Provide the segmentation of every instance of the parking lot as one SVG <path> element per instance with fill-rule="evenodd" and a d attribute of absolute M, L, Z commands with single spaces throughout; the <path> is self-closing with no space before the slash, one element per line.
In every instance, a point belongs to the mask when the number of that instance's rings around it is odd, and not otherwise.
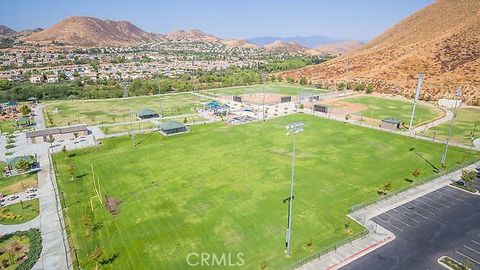
<path fill-rule="evenodd" d="M 371 270 L 390 269 L 443 269 L 436 261 L 442 256 L 448 256 L 462 263 L 469 262 L 473 269 L 480 269 L 480 196 L 472 194 L 447 186 L 391 210 L 373 218 L 375 222 L 396 234 L 396 239 L 383 247 L 364 256 L 341 269 L 367 269 Z M 480 185 L 478 178 L 475 185 Z"/>

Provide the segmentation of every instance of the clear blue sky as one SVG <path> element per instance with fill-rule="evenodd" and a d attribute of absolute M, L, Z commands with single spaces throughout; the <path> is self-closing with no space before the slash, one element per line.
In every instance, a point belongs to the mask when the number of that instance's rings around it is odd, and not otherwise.
<path fill-rule="evenodd" d="M 147 31 L 163 33 L 179 29 L 186 29 L 197 28 L 224 38 L 246 38 L 260 36 L 291 36 L 322 35 L 340 38 L 352 38 L 366 41 L 374 37 L 407 16 L 433 2 L 433 0 L 155 0 L 11 0 L 2 2 L 0 12 L 0 23 L 8 26 L 16 30 L 39 27 L 46 28 L 67 16 L 77 15 L 98 17 L 103 19 L 128 20 Z"/>

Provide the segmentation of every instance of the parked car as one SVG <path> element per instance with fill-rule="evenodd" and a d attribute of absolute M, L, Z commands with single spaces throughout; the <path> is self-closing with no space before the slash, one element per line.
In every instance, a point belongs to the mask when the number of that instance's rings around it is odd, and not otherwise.
<path fill-rule="evenodd" d="M 465 186 L 465 182 L 461 180 L 457 180 L 456 182 L 455 180 L 455 184 L 461 186 Z"/>

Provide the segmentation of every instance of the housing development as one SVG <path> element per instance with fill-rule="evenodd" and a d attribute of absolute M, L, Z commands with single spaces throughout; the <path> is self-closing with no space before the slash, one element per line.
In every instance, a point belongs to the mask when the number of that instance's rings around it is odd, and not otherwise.
<path fill-rule="evenodd" d="M 414 14 L 399 12 L 411 4 L 393 3 L 387 8 L 407 19 L 390 23 L 369 16 L 369 21 L 383 25 L 386 32 L 364 43 L 321 36 L 281 38 L 263 37 L 244 39 L 221 38 L 198 30 L 178 30 L 164 34 L 144 31 L 131 22 L 72 15 L 48 27 L 19 31 L 0 25 L 0 252 L 0 269 L 385 269 L 480 269 L 480 80 L 480 44 L 477 39 L 480 22 L 480 2 L 473 0 L 426 0 L 412 8 Z M 87 10 L 108 6 L 122 11 L 121 16 L 142 20 L 136 12 L 151 17 L 147 8 L 125 3 L 112 4 L 88 2 Z M 234 31 L 235 15 L 245 12 L 243 4 L 226 3 L 228 9 L 206 0 L 203 8 L 230 15 L 233 23 L 222 27 Z M 276 5 L 302 14 L 321 7 L 314 3 L 302 8 L 293 3 L 258 3 L 258 8 Z M 19 23 L 14 14 L 25 14 L 24 3 L 6 5 L 12 14 L 4 20 Z M 323 7 L 338 15 L 343 5 L 325 2 Z M 171 3 L 169 8 L 191 9 L 188 3 Z M 161 8 L 168 5 L 151 1 L 145 6 Z M 60 2 L 50 0 L 62 9 L 70 10 Z M 363 3 L 374 9 L 374 0 Z M 214 17 L 205 20 L 213 25 Z"/>

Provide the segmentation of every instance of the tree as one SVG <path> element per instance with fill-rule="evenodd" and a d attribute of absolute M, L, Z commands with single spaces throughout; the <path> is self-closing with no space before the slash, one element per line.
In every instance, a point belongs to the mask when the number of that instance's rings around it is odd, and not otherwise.
<path fill-rule="evenodd" d="M 299 82 L 301 85 L 305 85 L 308 84 L 308 81 L 306 77 L 304 76 L 302 76 Z"/>
<path fill-rule="evenodd" d="M 419 169 L 414 169 L 416 170 L 411 171 L 411 173 L 414 178 L 418 178 L 420 176 L 421 172 Z"/>
<path fill-rule="evenodd" d="M 16 166 L 14 167 L 17 169 L 23 171 L 28 171 L 32 166 L 33 165 L 29 162 L 25 160 L 20 160 Z"/>
<path fill-rule="evenodd" d="M 20 108 L 20 112 L 24 115 L 27 115 L 31 113 L 31 109 L 26 105 L 24 105 Z"/>
<path fill-rule="evenodd" d="M 101 264 L 104 259 L 104 255 L 105 256 L 103 248 L 99 247 L 98 247 L 93 251 L 91 252 L 88 258 L 89 258 L 89 260 L 96 263 L 96 267 L 94 268 L 98 269 L 98 264 Z"/>

